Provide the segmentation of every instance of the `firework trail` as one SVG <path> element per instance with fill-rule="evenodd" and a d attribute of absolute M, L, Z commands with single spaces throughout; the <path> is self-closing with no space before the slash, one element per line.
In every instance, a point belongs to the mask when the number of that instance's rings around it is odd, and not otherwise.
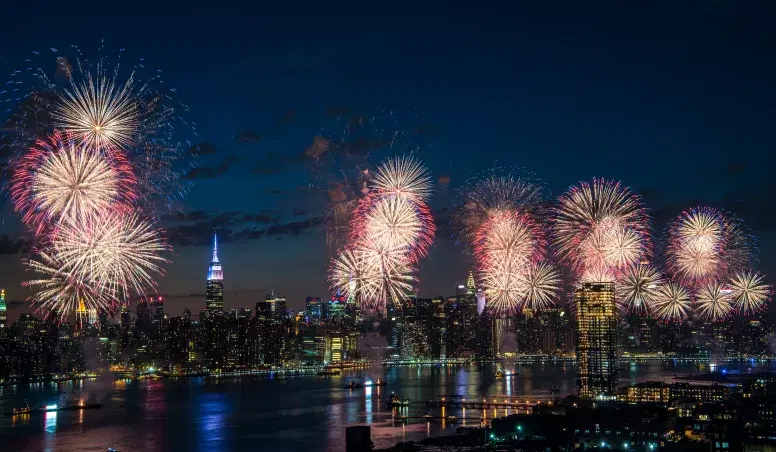
<path fill-rule="evenodd" d="M 730 287 L 735 308 L 740 313 L 746 315 L 753 314 L 763 310 L 770 300 L 771 288 L 763 282 L 764 276 L 757 272 L 747 270 L 747 271 L 736 273 L 730 281 Z"/>
<path fill-rule="evenodd" d="M 696 307 L 695 312 L 701 320 L 716 322 L 721 321 L 729 317 L 734 312 L 733 299 L 730 289 L 724 288 L 722 284 L 716 281 L 713 281 L 701 287 L 696 296 Z"/>
<path fill-rule="evenodd" d="M 657 318 L 665 322 L 680 322 L 685 319 L 692 310 L 690 293 L 687 289 L 676 283 L 671 282 L 660 285 L 654 298 L 654 305 L 651 311 Z"/>
<path fill-rule="evenodd" d="M 38 141 L 22 159 L 11 180 L 11 194 L 16 210 L 22 214 L 23 221 L 40 232 L 44 223 L 49 222 L 58 224 L 64 221 L 76 224 L 88 222 L 91 217 L 108 210 L 130 206 L 135 200 L 134 188 L 136 180 L 124 156 L 118 151 L 104 152 L 94 148 L 78 144 L 69 136 L 55 132 L 50 139 Z"/>

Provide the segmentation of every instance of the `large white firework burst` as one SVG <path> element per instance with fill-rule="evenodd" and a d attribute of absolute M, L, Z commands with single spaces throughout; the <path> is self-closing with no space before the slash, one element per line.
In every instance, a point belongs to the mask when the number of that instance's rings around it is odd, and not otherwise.
<path fill-rule="evenodd" d="M 560 274 L 552 265 L 545 262 L 541 262 L 530 266 L 523 277 L 523 290 L 525 294 L 523 307 L 537 311 L 540 311 L 552 306 L 557 298 L 561 289 L 561 279 Z"/>
<path fill-rule="evenodd" d="M 595 266 L 604 265 L 613 270 L 638 262 L 647 246 L 648 217 L 639 197 L 633 194 L 618 182 L 595 178 L 592 183 L 583 182 L 572 188 L 559 198 L 558 206 L 553 211 L 553 233 L 560 257 L 578 269 Z"/>
<path fill-rule="evenodd" d="M 71 136 L 55 132 L 49 140 L 39 140 L 22 160 L 13 177 L 11 194 L 18 211 L 24 212 L 24 220 L 28 223 L 39 223 L 44 220 L 59 223 L 63 221 L 81 223 L 99 213 L 129 205 L 135 199 L 134 190 L 135 178 L 124 156 L 119 152 L 104 152 L 92 147 L 76 144 Z"/>
<path fill-rule="evenodd" d="M 714 322 L 721 321 L 730 316 L 733 311 L 733 302 L 732 291 L 726 288 L 720 283 L 715 280 L 701 287 L 696 296 L 696 311 L 700 319 Z"/>
<path fill-rule="evenodd" d="M 655 267 L 647 264 L 638 264 L 627 267 L 619 276 L 616 283 L 617 301 L 619 307 L 625 311 L 634 312 L 650 312 L 652 309 L 659 294 L 659 290 L 663 283 L 662 277 Z"/>
<path fill-rule="evenodd" d="M 56 105 L 53 114 L 55 127 L 74 134 L 83 144 L 100 149 L 113 148 L 125 148 L 133 144 L 135 134 L 140 126 L 140 115 L 137 100 L 134 95 L 132 75 L 124 84 L 117 84 L 114 77 L 109 77 L 99 68 L 95 78 L 89 73 L 85 81 L 79 83 L 71 79 L 71 88 L 64 91 Z"/>
<path fill-rule="evenodd" d="M 377 285 L 378 270 L 374 265 L 374 260 L 367 259 L 365 254 L 354 249 L 346 248 L 336 255 L 331 261 L 329 277 L 332 290 L 345 296 L 360 302 L 372 300 L 376 297 Z"/>
<path fill-rule="evenodd" d="M 378 249 L 399 250 L 406 251 L 417 249 L 420 255 L 425 255 L 427 249 L 433 239 L 429 234 L 428 222 L 434 220 L 425 218 L 414 202 L 397 196 L 389 196 L 377 200 L 370 208 L 362 220 L 364 229 L 358 233 L 364 235 L 363 239 L 372 242 Z"/>
<path fill-rule="evenodd" d="M 764 276 L 757 272 L 748 270 L 734 275 L 730 282 L 730 286 L 735 307 L 742 314 L 750 314 L 755 313 L 763 309 L 766 305 L 769 299 L 771 290 L 769 286 L 763 282 Z"/>
<path fill-rule="evenodd" d="M 111 312 L 114 302 L 105 291 L 88 281 L 84 281 L 70 275 L 67 270 L 68 266 L 56 254 L 45 251 L 41 251 L 36 258 L 24 260 L 24 263 L 36 274 L 36 278 L 22 283 L 34 291 L 30 301 L 40 309 L 60 320 L 64 320 L 76 311 L 82 301 L 86 309 L 95 309 L 99 312 Z"/>
<path fill-rule="evenodd" d="M 669 282 L 659 286 L 654 299 L 654 306 L 651 311 L 654 316 L 663 321 L 668 322 L 679 322 L 685 319 L 692 309 L 691 305 L 692 301 L 689 291 L 685 287 L 673 282 Z"/>
<path fill-rule="evenodd" d="M 109 211 L 82 224 L 67 224 L 58 229 L 52 240 L 52 248 L 64 265 L 62 270 L 75 280 L 87 282 L 116 297 L 131 295 L 131 290 L 141 295 L 156 284 L 155 278 L 162 273 L 161 264 L 169 262 L 159 254 L 169 249 L 158 230 L 137 215 Z"/>
<path fill-rule="evenodd" d="M 493 212 L 489 219 L 483 223 L 476 235 L 475 246 L 475 256 L 481 285 L 485 289 L 489 306 L 498 311 L 520 311 L 529 299 L 538 306 L 545 305 L 543 283 L 552 275 L 547 267 L 536 267 L 536 273 L 530 274 L 532 265 L 541 261 L 545 252 L 545 245 L 541 229 L 537 225 L 529 216 L 508 210 Z M 533 290 L 528 299 L 528 290 Z"/>
<path fill-rule="evenodd" d="M 388 160 L 378 167 L 372 182 L 373 189 L 380 195 L 391 195 L 410 200 L 425 202 L 431 193 L 431 179 L 427 169 L 423 166 L 421 162 L 410 155 L 404 155 Z"/>

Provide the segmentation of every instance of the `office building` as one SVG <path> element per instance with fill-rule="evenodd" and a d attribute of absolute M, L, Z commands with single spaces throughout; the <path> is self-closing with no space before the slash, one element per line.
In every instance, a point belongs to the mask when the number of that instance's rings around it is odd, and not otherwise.
<path fill-rule="evenodd" d="M 574 291 L 577 320 L 576 324 L 577 340 L 576 348 L 577 370 L 577 384 L 580 396 L 584 398 L 615 398 L 618 388 L 617 351 L 617 314 L 615 300 L 614 283 L 586 283 Z"/>

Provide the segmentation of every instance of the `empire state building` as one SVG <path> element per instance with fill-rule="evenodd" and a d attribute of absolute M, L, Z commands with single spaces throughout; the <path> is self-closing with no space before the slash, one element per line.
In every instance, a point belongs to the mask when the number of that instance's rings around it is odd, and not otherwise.
<path fill-rule="evenodd" d="M 214 241 L 212 262 L 210 263 L 207 275 L 206 298 L 206 306 L 207 310 L 214 312 L 222 311 L 224 306 L 223 295 L 223 274 L 221 264 L 219 261 L 217 253 L 217 235 L 214 235 Z"/>

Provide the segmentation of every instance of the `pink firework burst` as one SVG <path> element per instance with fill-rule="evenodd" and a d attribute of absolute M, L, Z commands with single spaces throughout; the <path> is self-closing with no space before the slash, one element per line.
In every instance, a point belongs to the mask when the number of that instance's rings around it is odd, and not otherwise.
<path fill-rule="evenodd" d="M 33 225 L 39 232 L 44 223 L 60 224 L 64 222 L 73 223 L 84 223 L 97 214 L 116 209 L 125 209 L 135 201 L 134 188 L 136 181 L 130 166 L 121 152 L 103 150 L 78 144 L 68 135 L 55 132 L 49 139 L 38 141 L 20 161 L 11 181 L 11 194 L 16 210 L 20 212 L 25 223 Z"/>

